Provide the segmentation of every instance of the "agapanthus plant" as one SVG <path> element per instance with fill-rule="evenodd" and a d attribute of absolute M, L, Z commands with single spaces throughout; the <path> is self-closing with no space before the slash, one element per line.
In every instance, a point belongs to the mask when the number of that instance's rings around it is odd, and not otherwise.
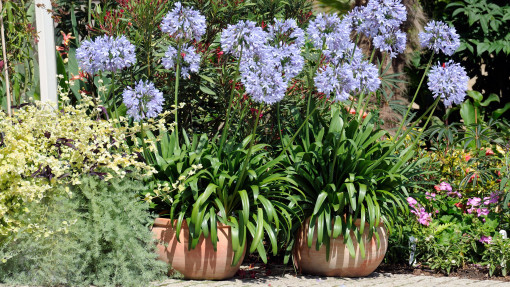
<path fill-rule="evenodd" d="M 268 34 L 260 27 L 256 26 L 256 23 L 251 21 L 240 21 L 234 25 L 229 25 L 222 32 L 220 40 L 222 50 L 226 53 L 232 54 L 237 58 L 241 57 L 241 52 L 246 57 L 250 57 L 258 48 L 266 44 L 268 40 Z"/>
<path fill-rule="evenodd" d="M 432 68 L 429 75 L 428 86 L 433 95 L 434 98 L 440 97 L 443 101 L 445 106 L 449 107 L 453 104 L 461 104 L 466 96 L 467 86 L 469 79 L 465 70 L 460 64 L 454 62 L 451 60 L 442 64 L 438 64 Z"/>
<path fill-rule="evenodd" d="M 76 51 L 76 55 L 80 68 L 84 71 L 92 75 L 99 71 L 106 71 L 115 72 L 131 66 L 136 63 L 135 46 L 124 36 L 116 38 L 112 36 L 105 36 L 96 37 L 94 41 L 90 40 L 86 40 L 82 41 L 81 46 Z"/>
<path fill-rule="evenodd" d="M 422 47 L 428 48 L 432 50 L 436 53 L 441 52 L 448 56 L 450 56 L 459 48 L 460 44 L 460 38 L 455 29 L 455 28 L 449 26 L 445 23 L 441 21 L 437 21 L 431 20 L 425 27 L 425 32 L 420 32 L 418 36 Z"/>
<path fill-rule="evenodd" d="M 178 99 L 179 79 L 181 75 L 186 78 L 190 77 L 189 72 L 198 72 L 199 67 L 200 57 L 189 43 L 193 41 L 198 42 L 206 31 L 206 18 L 198 11 L 191 8 L 183 7 L 180 2 L 176 2 L 174 9 L 167 13 L 162 21 L 161 26 L 162 32 L 167 33 L 175 40 L 177 48 L 170 45 L 162 61 L 165 68 L 170 69 L 175 69 L 175 79 L 174 106 L 178 108 Z M 175 127 L 177 135 L 177 140 L 179 140 L 178 114 L 176 111 L 175 116 Z"/>
<path fill-rule="evenodd" d="M 168 34 L 177 41 L 193 41 L 191 40 L 199 41 L 206 31 L 206 19 L 199 11 L 184 7 L 180 2 L 176 2 L 174 9 L 167 13 L 167 14 L 162 21 L 161 26 L 161 31 Z"/>
<path fill-rule="evenodd" d="M 127 114 L 137 121 L 147 118 L 153 118 L 159 115 L 162 111 L 162 106 L 164 101 L 162 92 L 157 89 L 152 82 L 140 80 L 135 85 L 134 90 L 131 86 L 126 88 L 123 93 L 123 101 L 127 108 Z"/>
<path fill-rule="evenodd" d="M 165 54 L 165 56 L 162 60 L 162 64 L 166 69 L 171 70 L 176 70 L 176 65 L 179 60 L 182 60 L 181 65 L 181 69 L 180 73 L 183 78 L 190 78 L 190 73 L 196 73 L 199 71 L 199 67 L 201 58 L 199 54 L 196 52 L 194 47 L 188 44 L 184 44 L 181 49 L 180 56 L 176 48 L 172 46 L 169 46 Z"/>

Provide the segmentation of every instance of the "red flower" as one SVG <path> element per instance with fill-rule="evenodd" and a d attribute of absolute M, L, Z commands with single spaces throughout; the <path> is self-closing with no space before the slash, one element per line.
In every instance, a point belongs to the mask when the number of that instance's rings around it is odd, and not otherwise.
<path fill-rule="evenodd" d="M 494 155 L 494 153 L 492 149 L 491 148 L 487 148 L 486 153 L 485 155 L 488 156 Z"/>

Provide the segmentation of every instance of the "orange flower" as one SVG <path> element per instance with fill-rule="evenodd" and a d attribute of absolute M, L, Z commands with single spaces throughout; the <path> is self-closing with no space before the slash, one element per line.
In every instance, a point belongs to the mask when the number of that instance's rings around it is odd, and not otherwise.
<path fill-rule="evenodd" d="M 69 46 L 69 43 L 71 39 L 75 39 L 75 37 L 71 36 L 71 33 L 66 34 L 62 31 L 60 31 L 63 37 L 63 39 L 62 44 L 66 46 Z"/>

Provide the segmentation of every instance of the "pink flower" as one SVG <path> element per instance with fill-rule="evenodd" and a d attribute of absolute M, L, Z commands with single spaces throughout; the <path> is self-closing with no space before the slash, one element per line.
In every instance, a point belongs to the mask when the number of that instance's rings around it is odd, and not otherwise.
<path fill-rule="evenodd" d="M 470 160 L 471 158 L 470 154 L 466 154 L 464 157 L 464 158 L 466 162 Z"/>
<path fill-rule="evenodd" d="M 491 244 L 492 242 L 492 237 L 490 236 L 486 236 L 482 235 L 479 241 L 480 242 L 486 244 Z"/>
<path fill-rule="evenodd" d="M 435 200 L 436 195 L 437 194 L 433 193 L 426 192 L 426 199 L 430 200 L 431 199 Z"/>
<path fill-rule="evenodd" d="M 467 205 L 471 205 L 472 207 L 479 206 L 481 203 L 481 198 L 475 197 L 468 199 L 467 204 Z"/>
<path fill-rule="evenodd" d="M 452 190 L 452 188 L 450 184 L 446 182 L 441 182 L 439 186 L 440 190 L 443 191 L 447 191 L 451 192 Z"/>
<path fill-rule="evenodd" d="M 478 214 L 478 217 L 483 216 L 481 215 L 487 216 L 489 213 L 489 209 L 487 208 L 479 208 L 476 210 Z"/>
<path fill-rule="evenodd" d="M 486 153 L 485 155 L 488 156 L 494 155 L 494 153 L 492 149 L 491 148 L 487 148 Z"/>
<path fill-rule="evenodd" d="M 409 206 L 414 207 L 417 203 L 417 202 L 414 198 L 410 197 L 409 198 L 408 196 L 407 201 L 409 205 Z"/>

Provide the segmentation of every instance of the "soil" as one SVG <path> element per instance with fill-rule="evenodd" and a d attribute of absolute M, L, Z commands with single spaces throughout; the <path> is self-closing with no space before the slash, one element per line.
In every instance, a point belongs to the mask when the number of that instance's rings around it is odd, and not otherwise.
<path fill-rule="evenodd" d="M 457 277 L 465 279 L 484 280 L 494 280 L 506 282 L 510 282 L 510 276 L 494 275 L 491 277 L 489 277 L 489 270 L 487 267 L 474 264 L 465 267 L 449 274 L 442 273 L 437 271 L 428 269 L 423 267 L 412 267 L 405 265 L 381 264 L 376 270 L 376 272 L 383 273 L 402 274 L 425 275 L 439 277 Z"/>

